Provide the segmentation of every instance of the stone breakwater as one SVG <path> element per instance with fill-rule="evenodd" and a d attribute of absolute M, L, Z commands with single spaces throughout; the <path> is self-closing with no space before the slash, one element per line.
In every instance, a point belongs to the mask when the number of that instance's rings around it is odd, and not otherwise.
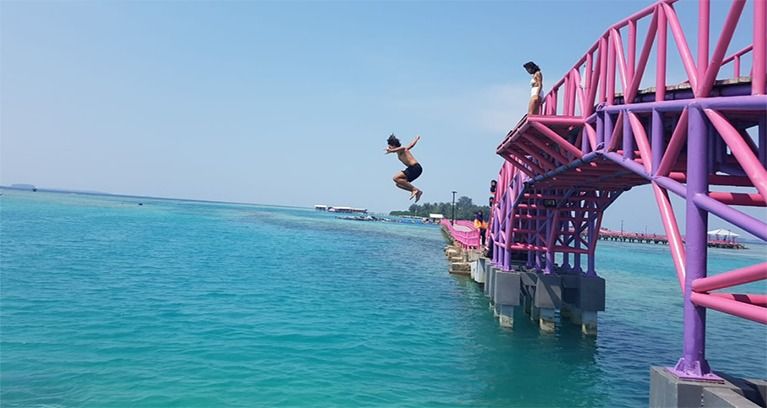
<path fill-rule="evenodd" d="M 447 245 L 444 250 L 445 254 L 448 259 L 450 265 L 449 268 L 449 273 L 459 275 L 472 276 L 472 263 L 479 259 L 480 255 L 479 251 L 475 250 L 467 250 L 455 245 Z"/>

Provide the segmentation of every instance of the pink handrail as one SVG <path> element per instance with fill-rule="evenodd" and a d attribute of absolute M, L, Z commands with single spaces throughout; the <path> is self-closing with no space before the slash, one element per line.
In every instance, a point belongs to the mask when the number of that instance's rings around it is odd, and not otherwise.
<path fill-rule="evenodd" d="M 764 324 L 767 324 L 767 308 L 718 296 L 714 296 L 711 294 L 705 294 L 692 292 L 690 298 L 696 305 L 705 307 Z"/>
<path fill-rule="evenodd" d="M 767 262 L 727 272 L 714 276 L 704 278 L 700 278 L 693 281 L 692 290 L 696 292 L 705 292 L 748 283 L 767 279 Z"/>
<path fill-rule="evenodd" d="M 733 79 L 736 79 L 740 77 L 740 60 L 742 56 L 752 51 L 753 49 L 753 44 L 752 44 L 739 51 L 724 59 L 723 60 L 721 65 L 723 66 L 729 63 L 729 62 L 733 62 Z"/>
<path fill-rule="evenodd" d="M 462 247 L 468 249 L 476 249 L 480 247 L 480 231 L 474 227 L 473 222 L 464 220 L 456 220 L 454 226 L 449 219 L 443 219 L 439 225 L 446 229 L 455 242 L 456 242 Z M 459 230 L 454 227 L 460 226 L 469 230 Z"/>
<path fill-rule="evenodd" d="M 608 105 L 631 103 L 638 93 L 649 57 L 654 43 L 657 63 L 656 76 L 656 100 L 662 100 L 665 95 L 665 80 L 667 72 L 667 29 L 671 30 L 671 37 L 676 44 L 679 58 L 695 97 L 707 96 L 723 66 L 733 61 L 734 69 L 732 80 L 740 76 L 742 56 L 753 51 L 752 66 L 754 86 L 751 93 L 755 95 L 764 93 L 763 77 L 767 65 L 763 49 L 766 40 L 761 37 L 767 29 L 767 24 L 762 19 L 765 13 L 765 2 L 760 0 L 754 1 L 754 43 L 728 56 L 723 55 L 732 39 L 735 26 L 740 18 L 745 4 L 745 0 L 734 0 L 710 59 L 707 46 L 710 23 L 710 14 L 706 0 L 699 2 L 698 24 L 699 28 L 698 41 L 705 45 L 698 50 L 697 61 L 690 48 L 674 7 L 677 0 L 662 0 L 609 27 L 563 77 L 556 81 L 544 98 L 542 110 L 547 115 L 577 115 L 587 117 L 592 114 L 594 105 L 601 103 Z M 650 20 L 644 40 L 640 44 L 638 40 L 642 34 L 637 31 L 637 22 Z M 628 48 L 624 47 L 622 37 L 625 28 Z M 615 90 L 616 76 L 620 76 L 619 91 Z M 585 80 L 581 87 L 581 71 Z M 564 101 L 560 108 L 557 101 Z M 622 94 L 623 100 L 617 100 Z"/>
<path fill-rule="evenodd" d="M 767 295 L 759 294 L 749 294 L 727 293 L 718 293 L 710 293 L 711 296 L 719 297 L 727 299 L 734 300 L 758 306 L 763 307 L 767 307 Z"/>

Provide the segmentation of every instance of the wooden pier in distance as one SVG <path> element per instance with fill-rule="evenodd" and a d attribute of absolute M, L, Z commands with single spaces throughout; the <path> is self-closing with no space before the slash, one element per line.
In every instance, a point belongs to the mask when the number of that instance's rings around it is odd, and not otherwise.
<path fill-rule="evenodd" d="M 614 231 L 606 229 L 600 229 L 598 239 L 603 240 L 636 243 L 657 244 L 668 245 L 668 239 L 666 235 L 651 233 L 641 233 Z M 713 248 L 738 249 L 747 249 L 744 245 L 733 240 L 709 239 L 706 246 Z"/>

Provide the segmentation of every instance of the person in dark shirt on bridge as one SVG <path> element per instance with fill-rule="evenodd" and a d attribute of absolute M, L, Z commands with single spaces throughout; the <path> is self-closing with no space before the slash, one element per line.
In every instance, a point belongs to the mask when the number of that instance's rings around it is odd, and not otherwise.
<path fill-rule="evenodd" d="M 418 178 L 422 173 L 422 167 L 413 156 L 410 151 L 416 144 L 420 140 L 420 136 L 416 136 L 414 140 L 407 147 L 403 147 L 397 137 L 392 133 L 387 140 L 388 147 L 386 149 L 386 154 L 391 153 L 396 153 L 400 161 L 406 166 L 405 170 L 396 173 L 393 178 L 395 185 L 399 188 L 411 192 L 410 200 L 414 198 L 417 203 L 424 192 L 412 185 L 411 182 Z"/>

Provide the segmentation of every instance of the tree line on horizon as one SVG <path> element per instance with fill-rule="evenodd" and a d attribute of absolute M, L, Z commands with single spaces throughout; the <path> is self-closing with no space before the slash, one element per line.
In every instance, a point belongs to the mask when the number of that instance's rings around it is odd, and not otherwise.
<path fill-rule="evenodd" d="M 447 219 L 452 219 L 453 203 L 449 202 L 431 203 L 427 202 L 420 205 L 416 204 L 412 204 L 407 211 L 391 211 L 390 216 L 410 216 L 429 217 L 430 214 L 442 214 Z M 468 220 L 473 220 L 477 211 L 482 211 L 485 220 L 489 219 L 490 210 L 489 206 L 482 206 L 474 204 L 471 198 L 466 196 L 462 196 L 455 201 L 455 219 Z"/>

